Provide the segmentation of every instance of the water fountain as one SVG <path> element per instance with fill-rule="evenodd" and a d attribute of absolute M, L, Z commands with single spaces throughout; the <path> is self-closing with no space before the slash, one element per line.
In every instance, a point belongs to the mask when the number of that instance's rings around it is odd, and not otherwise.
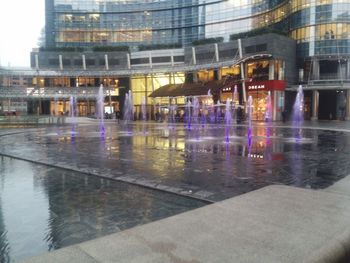
<path fill-rule="evenodd" d="M 230 127 L 232 123 L 231 105 L 231 103 L 229 99 L 226 100 L 225 115 L 225 133 L 226 143 L 230 142 L 229 141 Z"/>
<path fill-rule="evenodd" d="M 147 120 L 147 115 L 146 100 L 145 96 L 142 96 L 141 101 L 141 111 L 140 118 L 142 122 L 142 131 L 144 135 L 147 134 L 147 131 L 145 123 Z"/>
<path fill-rule="evenodd" d="M 98 94 L 97 97 L 97 116 L 96 116 L 100 121 L 100 129 L 101 133 L 104 133 L 104 96 L 104 89 L 102 83 L 99 88 Z"/>
<path fill-rule="evenodd" d="M 304 119 L 303 116 L 303 104 L 304 98 L 302 85 L 299 85 L 296 97 L 295 102 L 293 106 L 293 110 L 292 115 L 293 119 L 292 119 L 294 127 L 295 126 L 300 127 Z"/>
<path fill-rule="evenodd" d="M 266 122 L 271 123 L 272 119 L 272 108 L 271 93 L 272 92 L 268 91 L 268 94 L 266 98 L 266 103 L 265 120 Z"/>
<path fill-rule="evenodd" d="M 75 111 L 76 101 L 75 97 L 71 96 L 70 97 L 70 108 L 69 117 L 71 117 L 74 122 L 75 119 L 75 115 L 76 117 Z"/>
<path fill-rule="evenodd" d="M 239 98 L 237 89 L 237 85 L 234 86 L 233 99 L 233 104 L 238 105 L 239 103 Z"/>
<path fill-rule="evenodd" d="M 134 111 L 133 106 L 134 108 L 133 102 L 132 93 L 130 89 L 129 92 L 125 95 L 125 99 L 123 111 L 123 118 L 126 124 L 134 119 Z"/>
<path fill-rule="evenodd" d="M 300 128 L 303 121 L 304 120 L 303 113 L 304 97 L 302 85 L 299 85 L 295 101 L 293 106 L 292 119 L 294 130 L 294 138 L 297 139 L 301 139 L 301 130 Z"/>
<path fill-rule="evenodd" d="M 252 103 L 252 96 L 250 96 L 249 95 L 247 104 L 248 116 L 248 135 L 247 133 L 248 139 L 248 147 L 250 148 L 252 144 L 252 116 L 253 112 Z"/>
<path fill-rule="evenodd" d="M 72 96 L 70 96 L 70 109 L 69 116 L 71 119 L 72 126 L 71 135 L 72 143 L 74 143 L 75 137 L 74 139 L 75 134 L 76 122 L 76 114 L 75 110 L 76 104 L 76 98 Z"/>
<path fill-rule="evenodd" d="M 207 113 L 208 113 L 206 105 L 203 101 L 201 105 L 201 111 L 200 109 L 201 115 L 200 122 L 203 129 L 206 125 L 207 119 Z"/>
<path fill-rule="evenodd" d="M 191 124 L 192 112 L 191 114 L 192 110 L 192 106 L 191 108 L 192 105 L 190 100 L 188 98 L 188 100 L 186 104 L 186 111 L 185 115 L 186 113 L 187 129 L 190 130 L 191 130 Z"/>
<path fill-rule="evenodd" d="M 215 107 L 212 98 L 211 90 L 209 88 L 207 95 L 207 104 L 206 106 L 208 114 L 208 121 L 210 125 L 214 124 L 215 120 Z"/>
<path fill-rule="evenodd" d="M 220 109 L 221 105 L 219 100 L 218 99 L 216 106 L 216 123 L 220 123 L 221 117 L 221 107 Z"/>
<path fill-rule="evenodd" d="M 273 116 L 272 115 L 272 106 L 271 93 L 269 90 L 268 93 L 266 100 L 266 105 L 265 118 L 266 124 L 267 122 L 266 129 L 266 137 L 268 137 L 269 138 L 271 134 L 270 127 L 272 123 Z"/>
<path fill-rule="evenodd" d="M 146 99 L 145 96 L 142 96 L 141 103 L 141 119 L 142 121 L 146 121 L 147 119 L 146 103 Z"/>
<path fill-rule="evenodd" d="M 210 125 L 213 125 L 215 122 L 215 108 L 214 104 L 210 104 L 208 107 L 209 121 Z"/>
<path fill-rule="evenodd" d="M 196 124 L 200 123 L 199 122 L 199 101 L 197 97 L 194 97 L 193 101 L 192 110 L 192 122 Z"/>
<path fill-rule="evenodd" d="M 176 121 L 176 117 L 175 119 L 176 115 L 177 107 L 175 103 L 173 103 L 173 99 L 171 98 L 169 98 L 168 111 L 167 121 L 168 119 L 168 124 L 177 122 Z"/>

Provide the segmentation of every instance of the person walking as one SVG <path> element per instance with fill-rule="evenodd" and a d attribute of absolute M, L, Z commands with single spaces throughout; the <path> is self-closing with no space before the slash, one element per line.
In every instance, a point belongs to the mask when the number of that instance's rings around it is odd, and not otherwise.
<path fill-rule="evenodd" d="M 119 110 L 118 109 L 115 113 L 117 122 L 119 125 L 120 121 L 120 117 L 121 115 Z"/>

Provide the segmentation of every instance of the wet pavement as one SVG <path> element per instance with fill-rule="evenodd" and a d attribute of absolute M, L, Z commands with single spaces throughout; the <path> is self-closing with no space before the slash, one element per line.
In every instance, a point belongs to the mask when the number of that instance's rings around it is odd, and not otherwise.
<path fill-rule="evenodd" d="M 180 194 L 213 201 L 218 201 L 273 184 L 281 184 L 307 188 L 318 189 L 327 187 L 350 173 L 349 155 L 350 151 L 350 137 L 348 122 L 321 123 L 304 123 L 304 128 L 295 129 L 287 124 L 277 123 L 272 127 L 268 127 L 264 124 L 257 124 L 253 127 L 251 140 L 247 140 L 247 126 L 230 127 L 228 133 L 223 124 L 203 127 L 195 126 L 189 131 L 182 125 L 168 125 L 164 123 L 157 124 L 151 123 L 147 124 L 119 125 L 114 122 L 107 122 L 102 133 L 98 124 L 82 124 L 43 128 L 11 135 L 1 135 L 0 150 L 1 154 L 52 166 L 123 181 Z"/>
<path fill-rule="evenodd" d="M 98 122 L 82 123 L 34 128 L 21 126 L 0 128 L 0 262 L 12 261 L 78 243 L 203 206 L 205 203 L 186 196 L 216 202 L 272 184 L 280 184 L 315 189 L 324 189 L 350 174 L 350 122 L 305 122 L 301 128 L 296 129 L 289 124 L 278 123 L 268 126 L 264 123 L 255 123 L 252 129 L 252 136 L 248 138 L 248 127 L 244 125 L 227 127 L 223 125 L 193 126 L 189 131 L 182 124 L 150 123 L 136 123 L 129 125 L 119 125 L 112 121 L 106 122 L 103 131 Z"/>

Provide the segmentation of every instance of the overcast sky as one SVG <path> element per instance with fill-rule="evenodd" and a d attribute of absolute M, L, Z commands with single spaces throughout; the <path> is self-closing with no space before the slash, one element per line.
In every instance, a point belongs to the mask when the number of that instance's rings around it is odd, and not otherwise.
<path fill-rule="evenodd" d="M 45 0 L 0 0 L 0 64 L 3 66 L 30 66 L 30 51 L 37 46 L 39 36 L 41 30 L 44 26 L 45 22 L 44 9 L 44 4 Z"/>

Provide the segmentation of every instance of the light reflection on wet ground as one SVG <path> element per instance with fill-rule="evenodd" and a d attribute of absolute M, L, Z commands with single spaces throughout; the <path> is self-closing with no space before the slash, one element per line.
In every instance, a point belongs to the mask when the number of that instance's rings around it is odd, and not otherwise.
<path fill-rule="evenodd" d="M 247 127 L 230 127 L 227 143 L 225 126 L 194 127 L 188 132 L 182 125 L 150 124 L 141 124 L 125 126 L 113 123 L 105 125 L 105 131 L 102 135 L 97 124 L 29 129 L 0 129 L 0 154 L 49 165 L 52 167 L 4 157 L 0 157 L 0 180 L 0 261 L 7 261 L 6 254 L 14 260 L 101 236 L 201 206 L 203 203 L 190 199 L 95 177 L 90 174 L 131 182 L 167 191 L 216 201 L 235 196 L 271 184 L 283 184 L 317 189 L 326 187 L 350 173 L 349 155 L 350 151 L 350 133 L 343 131 L 334 131 L 315 129 L 297 129 L 258 126 L 253 128 L 252 144 L 248 144 Z"/>
<path fill-rule="evenodd" d="M 89 240 L 163 218 L 205 205 L 205 203 L 196 200 L 170 194 L 97 177 L 32 163 L 0 156 L 0 263 L 22 259 L 55 249 Z"/>
<path fill-rule="evenodd" d="M 250 191 L 271 184 L 283 184 L 316 189 L 326 187 L 350 173 L 348 162 L 350 148 L 350 133 L 344 132 L 310 129 L 273 128 L 262 125 L 253 128 L 252 144 L 248 145 L 247 131 L 245 126 L 230 128 L 229 143 L 226 143 L 225 126 L 211 126 L 204 129 L 200 126 L 188 131 L 181 125 L 173 125 L 169 127 L 165 124 L 152 125 L 142 124 L 125 126 L 114 124 L 106 124 L 104 136 L 101 136 L 98 125 L 55 127 L 15 135 L 15 136 L 1 136 L 0 151 L 4 154 L 75 170 L 134 182 L 157 188 L 167 189 L 173 192 L 183 193 L 215 201 L 220 200 Z"/>
<path fill-rule="evenodd" d="M 0 251 L 0 255 L 10 255 L 15 259 L 79 242 L 148 222 L 203 205 L 203 203 L 161 192 L 131 186 L 95 177 L 90 174 L 117 179 L 181 194 L 217 201 L 257 189 L 270 184 L 282 184 L 315 189 L 327 187 L 350 173 L 350 133 L 343 131 L 335 131 L 315 129 L 296 129 L 260 125 L 253 127 L 251 144 L 248 143 L 247 130 L 244 126 L 230 128 L 228 143 L 224 126 L 194 127 L 188 132 L 182 125 L 150 124 L 140 124 L 125 126 L 113 123 L 105 125 L 105 131 L 102 136 L 98 124 L 30 129 L 0 129 L 0 154 L 49 165 L 50 167 L 2 157 L 0 169 Z M 41 241 L 35 242 L 22 233 L 30 233 L 34 229 L 36 233 L 27 235 Z"/>

